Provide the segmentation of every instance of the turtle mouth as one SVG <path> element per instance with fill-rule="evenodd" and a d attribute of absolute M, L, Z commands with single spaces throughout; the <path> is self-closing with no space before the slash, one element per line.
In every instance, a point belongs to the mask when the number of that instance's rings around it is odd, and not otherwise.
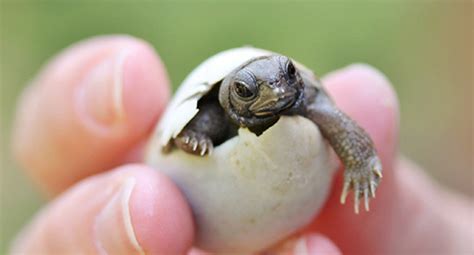
<path fill-rule="evenodd" d="M 250 109 L 253 113 L 255 116 L 260 117 L 273 116 L 278 114 L 285 110 L 289 109 L 290 108 L 295 104 L 297 97 L 294 92 L 290 92 L 292 93 L 286 93 L 281 95 L 277 98 L 272 99 L 267 101 L 262 104 L 260 104 L 256 107 L 250 107 L 255 109 Z"/>

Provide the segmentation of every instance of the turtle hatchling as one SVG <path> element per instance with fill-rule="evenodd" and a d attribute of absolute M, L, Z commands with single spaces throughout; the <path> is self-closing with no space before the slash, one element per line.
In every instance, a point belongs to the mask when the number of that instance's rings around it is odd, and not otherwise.
<path fill-rule="evenodd" d="M 287 56 L 261 49 L 250 47 L 241 47 L 220 52 L 200 64 L 182 83 L 157 126 L 147 153 L 147 162 L 170 177 L 185 195 L 191 207 L 196 224 L 196 246 L 214 252 L 253 252 L 261 250 L 290 235 L 310 222 L 316 215 L 326 199 L 337 164 L 334 155 L 338 157 L 345 167 L 341 203 L 344 203 L 350 190 L 354 192 L 354 211 L 359 214 L 360 200 L 368 212 L 370 198 L 375 197 L 375 193 L 382 176 L 381 164 L 371 139 L 363 129 L 335 105 L 311 70 Z"/>

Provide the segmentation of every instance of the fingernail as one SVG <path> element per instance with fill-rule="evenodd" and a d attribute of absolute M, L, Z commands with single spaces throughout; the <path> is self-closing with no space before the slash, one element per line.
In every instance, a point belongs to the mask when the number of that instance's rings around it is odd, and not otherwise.
<path fill-rule="evenodd" d="M 124 117 L 123 96 L 123 83 L 124 63 L 129 55 L 129 50 L 122 50 L 105 59 L 90 70 L 83 81 L 80 93 L 82 107 L 85 114 L 95 122 L 98 124 L 109 126 L 121 121 Z"/>
<path fill-rule="evenodd" d="M 341 253 L 339 249 L 327 238 L 321 235 L 317 234 L 318 235 L 311 235 L 300 238 L 297 242 L 294 248 L 294 255 L 316 255 L 320 254 L 329 255 L 340 255 Z"/>
<path fill-rule="evenodd" d="M 132 222 L 129 203 L 132 192 L 135 185 L 135 178 L 130 177 L 125 179 L 115 193 L 111 197 L 109 201 L 97 216 L 94 227 L 94 239 L 96 243 L 96 247 L 101 254 L 123 254 L 134 253 L 145 254 L 136 237 Z"/>
<path fill-rule="evenodd" d="M 297 255 L 308 255 L 311 253 L 309 253 L 307 244 L 306 239 L 304 236 L 297 241 L 295 246 L 294 249 L 294 254 Z"/>

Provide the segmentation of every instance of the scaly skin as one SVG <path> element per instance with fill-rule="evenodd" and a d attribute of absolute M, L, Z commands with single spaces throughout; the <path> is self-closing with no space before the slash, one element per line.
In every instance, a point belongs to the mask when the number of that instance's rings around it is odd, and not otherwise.
<path fill-rule="evenodd" d="M 375 191 L 380 181 L 382 168 L 381 164 L 374 147 L 373 143 L 368 134 L 349 117 L 335 106 L 324 91 L 317 91 L 314 86 L 306 86 L 305 93 L 306 103 L 302 110 L 301 114 L 317 124 L 323 136 L 327 139 L 334 150 L 345 166 L 343 191 L 341 197 L 341 203 L 344 204 L 348 193 L 350 189 L 354 190 L 354 209 L 357 214 L 359 210 L 360 197 L 364 196 L 364 205 L 367 212 L 369 209 L 369 194 L 373 199 L 375 196 Z"/>
<path fill-rule="evenodd" d="M 190 121 L 174 141 L 174 144 L 179 148 L 189 153 L 202 156 L 211 154 L 213 150 L 214 144 L 219 144 L 224 141 L 231 130 L 232 129 L 231 124 L 227 119 L 223 108 L 219 106 L 218 102 L 210 100 L 201 105 L 199 113 Z"/>

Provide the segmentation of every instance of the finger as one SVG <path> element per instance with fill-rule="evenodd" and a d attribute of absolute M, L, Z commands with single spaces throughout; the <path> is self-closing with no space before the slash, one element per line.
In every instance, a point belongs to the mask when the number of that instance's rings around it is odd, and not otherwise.
<path fill-rule="evenodd" d="M 13 246 L 12 254 L 141 254 L 184 254 L 190 247 L 192 243 L 194 230 L 190 210 L 181 194 L 168 178 L 154 170 L 142 165 L 127 165 L 107 173 L 86 179 L 74 186 L 56 199 L 39 213 L 32 222 L 19 236 Z"/>
<path fill-rule="evenodd" d="M 337 173 L 331 194 L 325 207 L 309 229 L 312 231 L 317 230 L 331 238 L 340 248 L 343 253 L 357 252 L 362 253 L 372 253 L 372 249 L 381 238 L 374 239 L 373 233 L 381 235 L 380 230 L 385 224 L 378 226 L 372 220 L 384 217 L 384 215 L 379 216 L 385 203 L 393 200 L 393 174 L 392 167 L 397 146 L 398 130 L 398 104 L 396 96 L 391 86 L 385 77 L 378 71 L 369 66 L 359 64 L 350 66 L 339 71 L 334 72 L 326 76 L 323 80 L 326 87 L 338 106 L 366 130 L 374 142 L 383 166 L 384 176 L 376 192 L 376 198 L 371 201 L 371 209 L 369 213 L 363 212 L 359 214 L 355 214 L 351 206 L 347 206 L 339 204 L 339 198 L 343 183 L 342 169 Z M 355 199 L 349 203 L 356 203 Z"/>
<path fill-rule="evenodd" d="M 355 64 L 339 71 L 336 71 L 324 77 L 323 82 L 329 93 L 339 107 L 367 131 L 374 142 L 378 153 L 384 166 L 392 166 L 394 157 L 397 150 L 399 113 L 398 110 L 398 100 L 394 90 L 385 76 L 377 70 L 367 65 L 359 64 Z"/>
<path fill-rule="evenodd" d="M 330 239 L 323 235 L 315 233 L 310 233 L 303 235 L 298 237 L 298 236 L 293 237 L 280 243 L 266 251 L 262 254 L 281 254 L 287 255 L 291 254 L 298 255 L 317 255 L 321 254 L 328 255 L 335 255 L 342 254 L 339 249 Z"/>
<path fill-rule="evenodd" d="M 29 87 L 19 101 L 13 144 L 16 157 L 36 182 L 52 193 L 57 193 L 82 178 L 119 165 L 133 146 L 145 138 L 161 113 L 169 97 L 168 80 L 163 66 L 151 46 L 141 40 L 125 36 L 109 36 L 91 39 L 72 46 L 50 62 Z"/>
<path fill-rule="evenodd" d="M 324 83 L 337 105 L 367 131 L 374 142 L 377 152 L 382 162 L 384 174 L 381 185 L 375 192 L 377 195 L 384 192 L 393 178 L 393 174 L 392 167 L 397 150 L 399 113 L 398 112 L 398 101 L 395 93 L 389 82 L 381 72 L 369 66 L 360 64 L 356 64 L 330 74 L 324 78 Z M 334 191 L 332 195 L 339 196 L 339 190 L 343 190 L 344 179 L 342 173 L 344 171 L 339 171 L 335 183 Z M 337 205 L 337 208 L 350 216 L 354 216 L 349 207 Z M 375 209 L 379 201 L 384 199 L 377 196 L 372 205 Z M 355 193 L 352 203 L 357 203 L 356 198 Z M 355 186 L 354 190 L 360 189 Z"/>
<path fill-rule="evenodd" d="M 405 159 L 395 164 L 393 178 L 383 180 L 386 182 L 377 197 L 372 203 L 377 204 L 375 210 L 371 204 L 371 212 L 355 216 L 337 206 L 337 195 L 332 195 L 327 206 L 306 231 L 313 231 L 317 230 L 331 238 L 344 254 L 461 254 L 470 251 L 474 234 L 472 226 L 472 201 L 444 190 L 436 184 L 415 165 Z"/>
<path fill-rule="evenodd" d="M 331 74 L 325 80 L 325 84 L 339 106 L 368 131 L 374 141 L 381 158 L 384 170 L 382 182 L 376 192 L 376 198 L 371 201 L 371 212 L 355 215 L 350 208 L 339 204 L 339 193 L 342 188 L 343 178 L 340 170 L 334 183 L 333 190 L 325 207 L 307 231 L 318 231 L 327 236 L 334 241 L 344 254 L 380 254 L 389 253 L 442 252 L 435 247 L 449 247 L 453 241 L 452 237 L 447 238 L 446 233 L 452 224 L 440 217 L 440 204 L 443 204 L 443 212 L 447 212 L 449 208 L 444 202 L 439 203 L 440 193 L 437 188 L 430 183 L 429 179 L 422 175 L 412 167 L 395 165 L 398 135 L 398 104 L 394 92 L 386 78 L 379 72 L 370 67 L 362 65 L 356 65 Z M 469 235 L 467 230 L 462 233 L 455 235 L 457 240 L 465 240 Z M 461 212 L 467 209 L 459 210 L 450 212 L 451 218 Z"/>
<path fill-rule="evenodd" d="M 318 255 L 322 254 L 327 255 L 337 255 L 342 254 L 338 247 L 328 238 L 320 234 L 312 234 L 305 236 L 297 242 L 294 248 L 293 253 L 295 255 Z"/>

